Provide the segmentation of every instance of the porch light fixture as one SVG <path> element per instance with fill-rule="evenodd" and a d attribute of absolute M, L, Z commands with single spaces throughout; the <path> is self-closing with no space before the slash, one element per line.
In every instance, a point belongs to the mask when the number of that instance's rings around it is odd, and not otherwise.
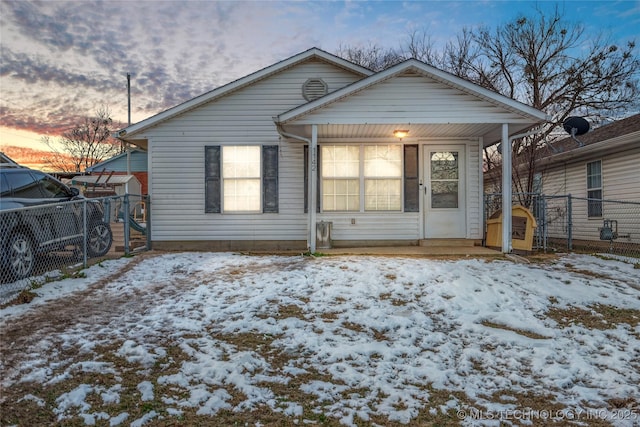
<path fill-rule="evenodd" d="M 393 131 L 393 135 L 401 140 L 408 135 L 409 131 L 410 130 L 403 130 L 397 129 Z"/>

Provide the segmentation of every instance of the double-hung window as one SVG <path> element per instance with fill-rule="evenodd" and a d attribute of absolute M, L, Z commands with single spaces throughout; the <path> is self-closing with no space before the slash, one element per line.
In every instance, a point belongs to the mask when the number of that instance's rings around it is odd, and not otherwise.
<path fill-rule="evenodd" d="M 261 153 L 260 146 L 222 146 L 222 153 L 223 206 L 224 212 L 259 212 L 261 209 Z"/>
<path fill-rule="evenodd" d="M 278 146 L 242 145 L 227 146 L 205 146 L 205 213 L 278 213 Z"/>
<path fill-rule="evenodd" d="M 597 218 L 602 217 L 602 164 L 600 160 L 587 163 L 587 187 L 588 209 L 588 218 L 592 217 Z"/>
<path fill-rule="evenodd" d="M 401 198 L 402 186 L 402 147 L 399 145 L 374 145 L 370 146 L 364 146 L 364 161 L 365 211 L 399 211 L 401 208 L 402 196 Z"/>
<path fill-rule="evenodd" d="M 323 146 L 321 147 L 322 179 L 322 205 L 324 211 L 360 211 L 360 146 L 342 145 Z"/>
<path fill-rule="evenodd" d="M 322 210 L 327 212 L 334 211 L 365 211 L 400 211 L 402 207 L 402 165 L 403 151 L 401 145 L 321 145 L 321 156 Z"/>

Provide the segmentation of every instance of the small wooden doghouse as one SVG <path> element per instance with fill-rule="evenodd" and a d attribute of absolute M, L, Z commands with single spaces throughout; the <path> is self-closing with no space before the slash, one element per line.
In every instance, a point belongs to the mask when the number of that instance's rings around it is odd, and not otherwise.
<path fill-rule="evenodd" d="M 514 205 L 512 208 L 512 248 L 516 251 L 532 252 L 534 230 L 537 226 L 536 220 L 530 211 L 526 208 L 520 205 Z M 502 210 L 497 210 L 487 221 L 487 227 L 486 246 L 493 248 L 500 248 L 502 244 Z"/>

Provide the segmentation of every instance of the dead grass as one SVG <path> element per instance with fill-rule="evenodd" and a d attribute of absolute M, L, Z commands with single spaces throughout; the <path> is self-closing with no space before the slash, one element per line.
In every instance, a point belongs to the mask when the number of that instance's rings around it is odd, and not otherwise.
<path fill-rule="evenodd" d="M 579 324 L 591 329 L 606 330 L 615 328 L 619 325 L 624 324 L 634 327 L 640 323 L 640 310 L 634 309 L 625 309 L 603 304 L 590 305 L 587 309 L 573 306 L 564 308 L 558 307 L 551 307 L 546 313 L 546 315 L 557 322 L 561 328 L 569 327 L 575 324 Z"/>
<path fill-rule="evenodd" d="M 30 302 L 39 295 L 30 290 L 26 289 L 21 291 L 20 292 L 17 297 L 4 304 L 0 305 L 0 309 L 6 308 L 6 307 L 14 305 L 18 305 L 30 303 Z"/>
<path fill-rule="evenodd" d="M 533 339 L 549 339 L 549 337 L 544 336 L 531 331 L 513 328 L 507 325 L 495 323 L 484 319 L 481 323 L 483 326 L 510 331 Z"/>

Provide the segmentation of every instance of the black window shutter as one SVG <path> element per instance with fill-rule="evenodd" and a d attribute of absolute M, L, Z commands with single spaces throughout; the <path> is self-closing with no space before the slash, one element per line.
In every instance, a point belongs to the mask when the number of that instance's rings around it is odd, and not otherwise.
<path fill-rule="evenodd" d="M 279 209 L 278 192 L 278 158 L 279 148 L 276 144 L 271 146 L 263 146 L 262 149 L 263 175 L 262 179 L 263 185 L 263 213 L 278 213 Z"/>
<path fill-rule="evenodd" d="M 205 146 L 205 213 L 221 213 L 221 146 Z"/>
<path fill-rule="evenodd" d="M 418 159 L 418 145 L 404 145 L 404 212 L 419 212 L 419 182 Z"/>
<path fill-rule="evenodd" d="M 309 195 L 308 194 L 308 184 L 310 161 L 309 150 L 309 146 L 305 144 L 304 149 L 304 212 L 308 213 L 309 202 L 308 199 Z M 317 154 L 317 193 L 316 210 L 319 214 L 320 210 L 320 202 L 321 198 L 320 189 L 320 181 L 321 177 L 320 172 L 320 149 L 318 145 Z"/>

